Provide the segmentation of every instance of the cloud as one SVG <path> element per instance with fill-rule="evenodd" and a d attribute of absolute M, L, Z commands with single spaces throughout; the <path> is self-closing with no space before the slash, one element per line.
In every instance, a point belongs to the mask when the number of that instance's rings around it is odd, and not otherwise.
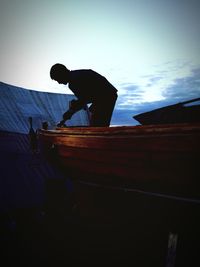
<path fill-rule="evenodd" d="M 164 97 L 168 99 L 183 100 L 191 99 L 200 97 L 200 66 L 199 68 L 193 69 L 191 74 L 190 76 L 181 78 L 175 79 L 173 84 L 166 88 L 165 92 L 163 94 Z"/>
<path fill-rule="evenodd" d="M 200 95 L 199 91 L 200 85 L 200 65 L 195 68 L 189 62 L 178 60 L 174 62 L 168 62 L 165 64 L 159 66 L 155 66 L 153 73 L 146 75 L 140 76 L 140 79 L 135 80 L 135 82 L 124 83 L 120 84 L 119 88 L 119 99 L 117 105 L 119 109 L 129 109 L 127 108 L 133 109 L 133 105 L 137 105 L 143 103 L 159 101 L 171 98 L 171 101 L 178 99 L 194 98 Z"/>
<path fill-rule="evenodd" d="M 148 82 L 147 87 L 150 87 L 154 85 L 163 79 L 163 76 L 150 76 L 149 80 L 149 84 Z"/>
<path fill-rule="evenodd" d="M 118 100 L 116 106 L 117 104 L 118 109 L 127 109 L 131 106 L 136 103 L 138 103 L 142 102 L 142 96 L 143 90 L 138 86 L 134 84 L 128 83 L 126 83 L 121 86 L 119 90 L 119 95 Z"/>
<path fill-rule="evenodd" d="M 199 67 L 192 70 L 188 76 L 174 79 L 162 92 L 163 97 L 164 98 L 156 101 L 146 101 L 143 97 L 144 90 L 143 90 L 138 86 L 134 84 L 123 84 L 122 90 L 122 94 L 120 94 L 114 111 L 111 123 L 117 125 L 136 125 L 139 123 L 132 117 L 141 113 L 153 110 L 159 108 L 185 101 L 193 99 L 200 97 L 200 67 Z M 151 82 L 153 87 L 153 81 L 158 82 L 160 81 L 161 76 L 153 76 L 149 75 L 148 77 Z"/>

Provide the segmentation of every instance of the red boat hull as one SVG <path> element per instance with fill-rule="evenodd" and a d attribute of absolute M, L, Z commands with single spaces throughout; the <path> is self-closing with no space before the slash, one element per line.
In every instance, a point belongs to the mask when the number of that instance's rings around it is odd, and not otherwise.
<path fill-rule="evenodd" d="M 171 194 L 187 197 L 200 197 L 199 184 L 198 165 L 200 161 L 199 150 L 200 152 L 200 124 L 178 124 L 176 125 L 164 125 L 109 127 L 81 127 L 59 128 L 56 130 L 40 130 L 39 134 L 41 143 L 46 156 L 54 165 L 58 167 L 69 177 L 87 182 L 93 182 L 104 185 L 125 187 L 156 192 Z"/>

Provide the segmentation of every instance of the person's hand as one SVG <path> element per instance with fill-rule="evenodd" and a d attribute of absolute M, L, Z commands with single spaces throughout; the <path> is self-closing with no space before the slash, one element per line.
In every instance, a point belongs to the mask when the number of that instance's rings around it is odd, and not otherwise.
<path fill-rule="evenodd" d="M 64 127 L 65 125 L 65 120 L 61 120 L 57 125 L 57 127 Z"/>

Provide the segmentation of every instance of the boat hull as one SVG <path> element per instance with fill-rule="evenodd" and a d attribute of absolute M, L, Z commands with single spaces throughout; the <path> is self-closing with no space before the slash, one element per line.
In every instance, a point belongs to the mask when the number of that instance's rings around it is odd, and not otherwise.
<path fill-rule="evenodd" d="M 85 182 L 96 183 L 104 185 L 128 188 L 175 195 L 187 197 L 200 197 L 199 189 L 198 164 L 200 158 L 199 154 L 200 146 L 200 124 L 178 124 L 176 125 L 164 125 L 109 127 L 80 127 L 60 128 L 56 130 L 40 130 L 39 133 L 42 148 L 49 161 L 65 173 L 67 177 L 84 181 Z"/>

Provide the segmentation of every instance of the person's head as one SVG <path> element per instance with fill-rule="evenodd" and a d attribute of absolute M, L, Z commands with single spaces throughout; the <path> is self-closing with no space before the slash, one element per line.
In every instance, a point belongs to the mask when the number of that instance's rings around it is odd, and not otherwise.
<path fill-rule="evenodd" d="M 62 64 L 58 63 L 56 64 L 51 67 L 50 74 L 51 79 L 56 80 L 58 83 L 63 84 L 67 84 L 69 80 L 69 75 L 70 71 Z"/>

